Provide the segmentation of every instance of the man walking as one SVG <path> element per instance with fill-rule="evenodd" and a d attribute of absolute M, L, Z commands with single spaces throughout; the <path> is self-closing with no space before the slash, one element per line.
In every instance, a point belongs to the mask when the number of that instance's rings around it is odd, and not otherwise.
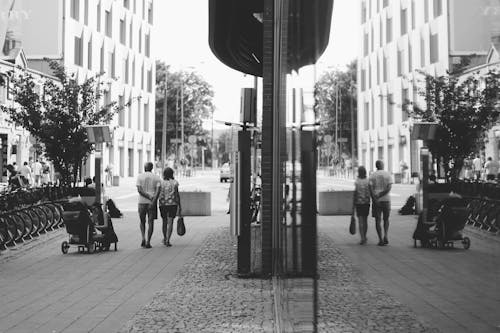
<path fill-rule="evenodd" d="M 390 199 L 389 192 L 391 191 L 392 183 L 392 178 L 389 172 L 383 170 L 385 166 L 381 160 L 377 160 L 375 165 L 377 170 L 370 175 L 369 180 L 369 188 L 372 201 L 372 215 L 375 219 L 376 229 L 379 239 L 378 246 L 383 246 L 388 244 L 389 214 L 390 216 Z M 384 225 L 384 232 L 382 238 L 381 221 L 381 217 L 383 217 Z"/>
<path fill-rule="evenodd" d="M 500 164 L 496 161 L 493 161 L 492 157 L 488 157 L 487 162 L 486 162 L 484 167 L 487 181 L 492 181 L 496 179 L 500 168 Z"/>
<path fill-rule="evenodd" d="M 156 202 L 152 199 L 154 199 L 157 187 L 161 179 L 156 175 L 152 173 L 154 163 L 148 162 L 144 166 L 144 173 L 138 175 L 136 186 L 139 194 L 138 209 L 140 220 L 140 227 L 142 238 L 141 247 L 152 248 L 150 243 L 153 232 L 153 227 L 154 221 L 157 217 L 157 211 Z M 145 236 L 146 222 L 146 217 L 147 219 L 148 225 L 147 240 Z"/>
<path fill-rule="evenodd" d="M 34 182 L 34 186 L 39 186 L 41 185 L 42 169 L 42 165 L 37 158 L 36 160 L 33 164 L 33 172 Z"/>
<path fill-rule="evenodd" d="M 473 170 L 475 178 L 476 182 L 477 181 L 481 180 L 481 173 L 483 169 L 483 166 L 482 161 L 478 153 L 474 159 L 472 163 L 473 163 Z"/>

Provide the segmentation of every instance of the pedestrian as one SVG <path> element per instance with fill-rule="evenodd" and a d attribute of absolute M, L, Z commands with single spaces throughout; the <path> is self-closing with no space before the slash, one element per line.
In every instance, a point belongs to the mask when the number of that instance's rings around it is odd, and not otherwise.
<path fill-rule="evenodd" d="M 390 198 L 389 194 L 392 186 L 392 178 L 390 173 L 384 170 L 384 164 L 381 160 L 377 160 L 375 165 L 377 170 L 371 174 L 369 180 L 369 187 L 372 200 L 372 215 L 375 219 L 376 230 L 379 238 L 378 246 L 383 246 L 388 244 L 389 217 L 390 215 Z M 381 221 L 382 216 L 384 223 L 383 227 L 384 231 L 382 238 Z"/>
<path fill-rule="evenodd" d="M 162 219 L 163 244 L 168 247 L 172 246 L 170 240 L 173 228 L 173 221 L 176 216 L 182 217 L 180 197 L 178 188 L 180 184 L 174 178 L 174 172 L 172 168 L 166 167 L 163 172 L 163 179 L 158 184 L 154 200 L 158 200 L 159 209 Z"/>
<path fill-rule="evenodd" d="M 484 167 L 486 176 L 486 180 L 490 181 L 494 181 L 496 178 L 498 174 L 500 168 L 500 164 L 496 161 L 493 161 L 492 157 L 488 157 L 487 162 L 486 162 Z"/>
<path fill-rule="evenodd" d="M 473 166 L 473 170 L 476 181 L 479 181 L 481 178 L 481 173 L 483 169 L 483 164 L 479 155 L 478 153 L 472 162 Z"/>
<path fill-rule="evenodd" d="M 407 173 L 408 167 L 407 163 L 403 160 L 401 160 L 400 163 L 401 179 L 401 183 L 406 183 L 407 181 Z"/>
<path fill-rule="evenodd" d="M 41 185 L 42 169 L 42 165 L 38 159 L 37 158 L 33 164 L 33 170 L 34 186 L 36 187 Z"/>
<path fill-rule="evenodd" d="M 19 173 L 27 180 L 28 184 L 31 184 L 32 182 L 32 173 L 31 169 L 28 164 L 29 163 L 25 161 L 21 167 L 19 169 Z"/>
<path fill-rule="evenodd" d="M 366 236 L 367 232 L 367 218 L 369 213 L 370 203 L 370 195 L 369 182 L 367 178 L 367 174 L 366 169 L 363 165 L 358 168 L 358 176 L 355 182 L 355 188 L 353 198 L 353 216 L 355 211 L 356 212 L 358 219 L 360 237 L 361 237 L 360 245 L 366 244 L 367 240 Z"/>
<path fill-rule="evenodd" d="M 157 210 L 155 198 L 156 191 L 160 178 L 152 173 L 153 167 L 153 162 L 147 162 L 144 166 L 144 173 L 138 175 L 136 184 L 139 195 L 138 204 L 138 211 L 140 219 L 140 229 L 142 237 L 141 247 L 151 248 L 151 244 L 150 244 L 154 226 L 154 221 L 157 217 Z M 147 240 L 146 238 L 146 219 L 147 221 L 148 225 Z"/>

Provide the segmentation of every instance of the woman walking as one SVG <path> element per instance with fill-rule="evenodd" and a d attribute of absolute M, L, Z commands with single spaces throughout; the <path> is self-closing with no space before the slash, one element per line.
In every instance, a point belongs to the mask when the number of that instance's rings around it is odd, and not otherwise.
<path fill-rule="evenodd" d="M 366 244 L 367 240 L 366 236 L 367 232 L 367 218 L 369 214 L 370 202 L 370 196 L 369 183 L 367 178 L 367 174 L 366 170 L 364 166 L 360 166 L 358 169 L 358 177 L 355 182 L 355 188 L 353 198 L 353 216 L 355 210 L 358 218 L 359 226 L 359 231 L 361 238 L 360 245 Z"/>
<path fill-rule="evenodd" d="M 163 221 L 162 230 L 164 238 L 163 241 L 164 245 L 171 247 L 170 239 L 173 228 L 173 221 L 176 215 L 181 216 L 181 206 L 178 188 L 179 184 L 174 178 L 174 171 L 170 167 L 166 167 L 163 172 L 163 178 L 159 184 L 156 196 L 158 200 L 160 212 Z"/>

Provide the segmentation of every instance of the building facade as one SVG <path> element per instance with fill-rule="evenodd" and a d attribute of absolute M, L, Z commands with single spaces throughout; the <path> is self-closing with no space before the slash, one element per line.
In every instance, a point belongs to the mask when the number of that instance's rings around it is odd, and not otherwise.
<path fill-rule="evenodd" d="M 358 158 L 360 165 L 366 166 L 368 171 L 374 171 L 376 159 L 384 161 L 385 169 L 394 174 L 401 172 L 402 160 L 409 166 L 411 172 L 418 172 L 420 142 L 409 140 L 412 123 L 407 110 L 411 107 L 425 108 L 425 101 L 420 94 L 423 87 L 423 73 L 439 76 L 446 74 L 462 64 L 465 60 L 474 62 L 485 57 L 489 48 L 491 20 L 484 9 L 489 4 L 487 0 L 472 1 L 458 0 L 451 1 L 439 0 L 361 0 L 361 25 L 358 61 Z"/>
<path fill-rule="evenodd" d="M 154 160 L 155 70 L 155 60 L 152 53 L 153 0 L 51 0 L 37 1 L 25 0 L 18 2 L 20 6 L 29 13 L 28 24 L 23 25 L 20 34 L 30 67 L 43 72 L 51 72 L 44 58 L 61 59 L 65 67 L 80 80 L 99 75 L 99 82 L 104 93 L 99 103 L 103 105 L 114 102 L 125 108 L 115 116 L 110 126 L 112 130 L 112 142 L 103 147 L 103 165 L 112 167 L 113 176 L 134 177 L 143 170 L 143 163 Z M 83 176 L 92 176 L 94 169 L 94 159 L 92 155 L 84 167 Z"/>

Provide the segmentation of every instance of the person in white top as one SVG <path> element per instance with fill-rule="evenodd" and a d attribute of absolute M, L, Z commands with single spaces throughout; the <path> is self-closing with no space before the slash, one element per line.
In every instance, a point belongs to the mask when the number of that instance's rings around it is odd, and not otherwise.
<path fill-rule="evenodd" d="M 481 178 L 481 173 L 483 169 L 483 164 L 481 159 L 479 155 L 476 155 L 476 159 L 475 157 L 472 163 L 473 163 L 473 170 L 476 180 L 480 180 Z"/>
<path fill-rule="evenodd" d="M 152 173 L 153 167 L 153 163 L 147 162 L 144 167 L 145 172 L 138 176 L 136 185 L 139 194 L 138 209 L 140 220 L 140 229 L 142 237 L 141 247 L 151 248 L 150 242 L 153 233 L 154 221 L 157 217 L 157 210 L 155 197 L 157 186 L 161 179 L 156 175 Z M 145 236 L 146 226 L 146 217 L 148 222 L 148 227 L 147 240 Z"/>
<path fill-rule="evenodd" d="M 34 185 L 36 186 L 40 186 L 41 182 L 42 172 L 42 165 L 37 158 L 36 160 L 33 164 L 33 169 Z"/>
<path fill-rule="evenodd" d="M 484 167 L 486 176 L 486 180 L 491 181 L 491 180 L 495 180 L 499 172 L 500 166 L 499 162 L 495 161 L 493 161 L 492 157 L 488 157 L 488 159 Z"/>
<path fill-rule="evenodd" d="M 376 160 L 376 171 L 371 174 L 369 178 L 369 188 L 372 199 L 372 215 L 375 219 L 376 229 L 379 239 L 378 246 L 383 246 L 388 244 L 389 217 L 391 208 L 390 203 L 390 198 L 389 194 L 392 187 L 392 177 L 390 173 L 383 170 L 384 166 L 383 162 L 380 160 Z M 381 222 L 381 218 L 383 215 L 384 227 L 384 234 L 382 238 Z"/>
<path fill-rule="evenodd" d="M 23 164 L 24 165 L 19 168 L 19 172 L 26 180 L 30 185 L 32 182 L 32 174 L 31 169 L 28 164 L 28 162 L 24 162 Z"/>

